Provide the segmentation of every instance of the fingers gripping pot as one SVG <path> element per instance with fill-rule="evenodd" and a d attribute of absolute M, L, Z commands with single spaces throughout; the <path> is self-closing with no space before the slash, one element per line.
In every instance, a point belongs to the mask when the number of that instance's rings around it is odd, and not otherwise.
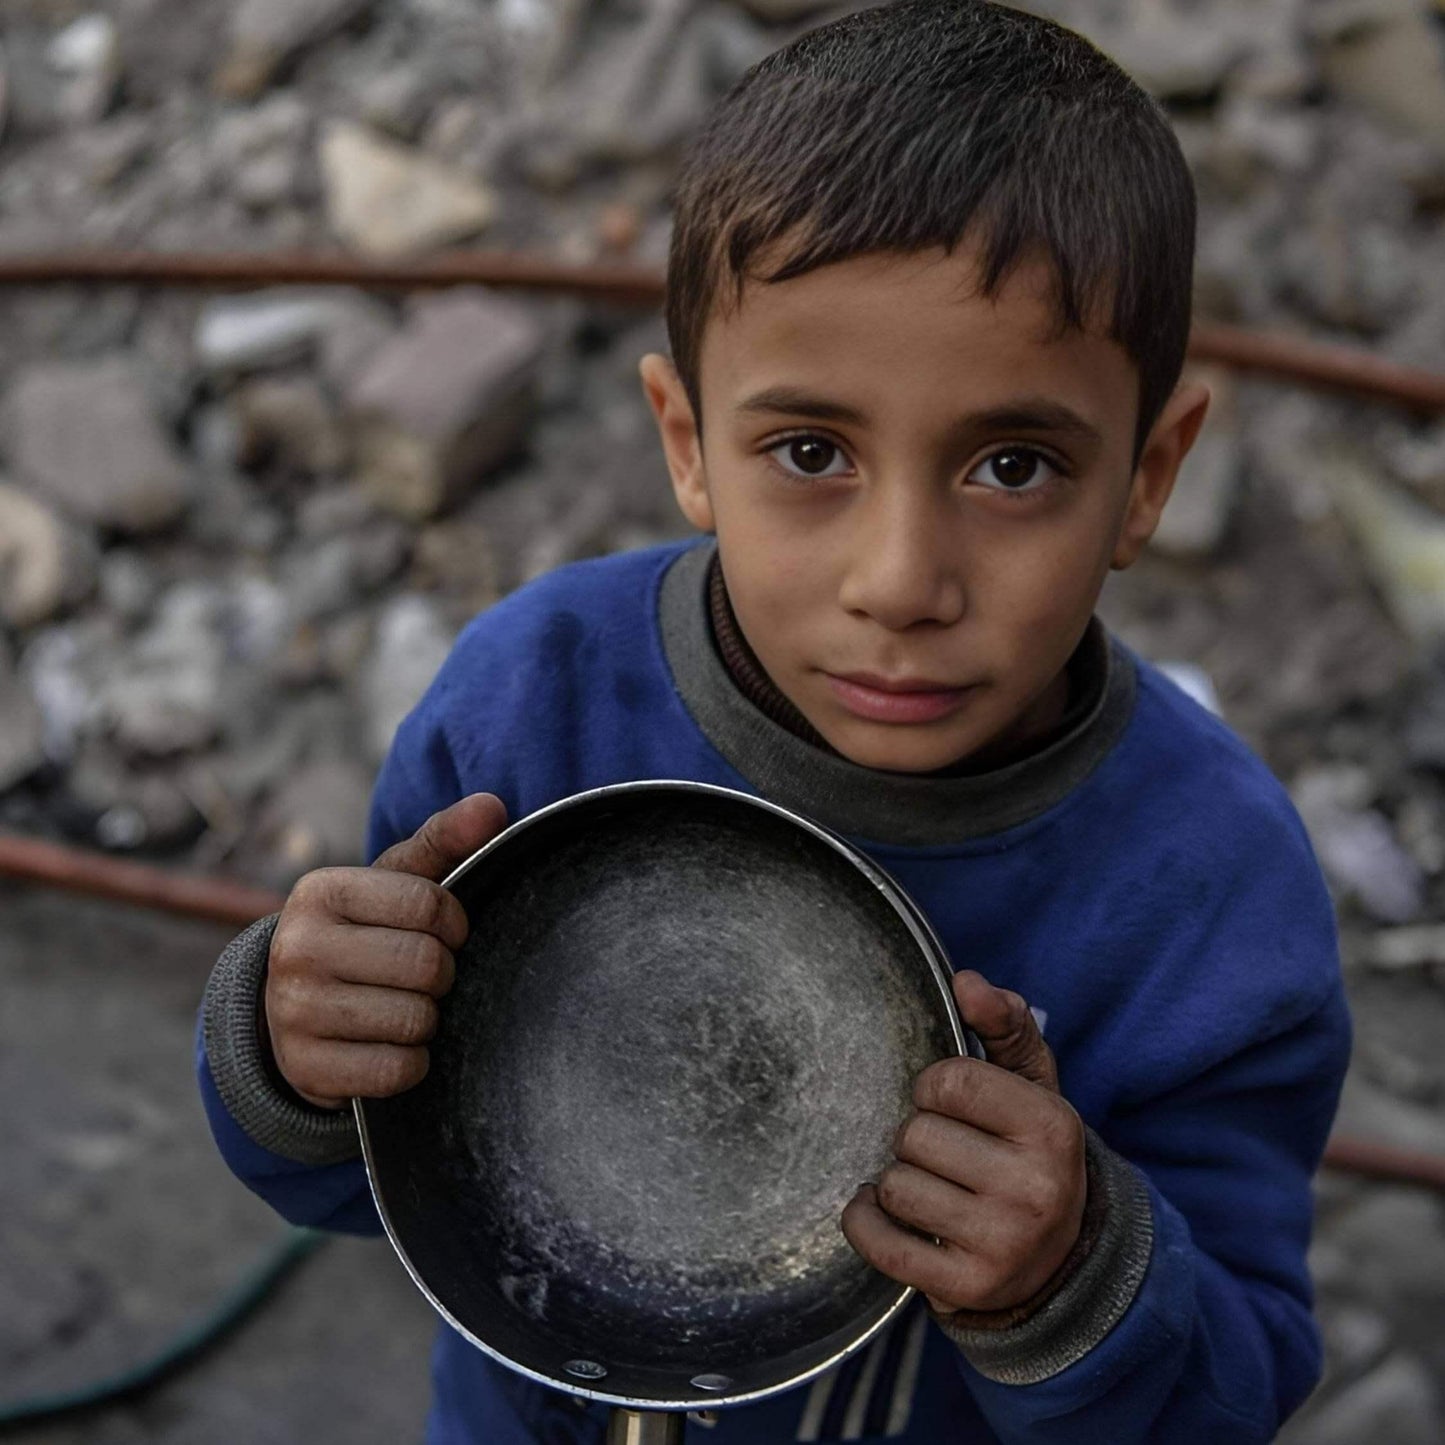
<path fill-rule="evenodd" d="M 600 787 L 544 808 L 508 828 L 444 880 L 471 920 L 421 1085 L 394 1098 L 355 1101 L 368 1175 L 387 1233 L 414 1281 L 459 1333 L 497 1360 L 551 1387 L 614 1404 L 615 1440 L 680 1439 L 682 1415 L 651 1415 L 742 1403 L 799 1385 L 862 1346 L 904 1306 L 913 1291 L 872 1270 L 846 1244 L 838 1218 L 860 1182 L 877 1176 L 910 1105 L 913 1078 L 935 1058 L 981 1051 L 956 1018 L 945 951 L 916 906 L 882 868 L 814 822 L 744 793 L 681 781 Z"/>

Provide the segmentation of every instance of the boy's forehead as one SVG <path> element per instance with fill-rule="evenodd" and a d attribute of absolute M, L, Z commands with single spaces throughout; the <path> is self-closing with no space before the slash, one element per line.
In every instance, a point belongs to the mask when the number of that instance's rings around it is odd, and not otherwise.
<path fill-rule="evenodd" d="M 908 398 L 923 412 L 935 411 L 952 397 L 982 405 L 1005 404 L 1014 395 L 1055 396 L 1070 409 L 1088 414 L 1099 430 L 1132 423 L 1139 380 L 1132 357 L 1096 323 L 1082 330 L 1060 327 L 1052 268 L 1042 257 L 1022 260 L 990 295 L 983 294 L 978 263 L 970 251 L 921 253 L 876 253 L 824 266 L 779 283 L 748 279 L 738 300 L 730 294 L 712 311 L 702 338 L 700 374 L 710 408 L 758 410 L 750 404 L 755 396 L 801 385 L 860 400 L 889 390 Z"/>

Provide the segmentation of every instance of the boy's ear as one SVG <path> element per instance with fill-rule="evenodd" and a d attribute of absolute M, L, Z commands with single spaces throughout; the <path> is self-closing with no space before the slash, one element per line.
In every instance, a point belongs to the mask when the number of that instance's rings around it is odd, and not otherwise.
<path fill-rule="evenodd" d="M 1211 395 L 1208 386 L 1196 381 L 1186 381 L 1177 386 L 1150 431 L 1134 473 L 1124 518 L 1110 563 L 1113 570 L 1123 570 L 1134 563 L 1153 534 L 1176 481 L 1179 468 L 1196 439 L 1208 411 Z"/>
<path fill-rule="evenodd" d="M 693 410 L 672 359 L 657 353 L 648 353 L 639 362 L 639 372 L 645 396 L 654 415 L 678 504 L 686 519 L 701 531 L 714 531 L 713 513 L 707 487 L 700 440 Z"/>

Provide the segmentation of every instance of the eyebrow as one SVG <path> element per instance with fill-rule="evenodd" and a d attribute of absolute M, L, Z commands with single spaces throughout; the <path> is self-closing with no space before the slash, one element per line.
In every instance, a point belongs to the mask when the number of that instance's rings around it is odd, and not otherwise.
<path fill-rule="evenodd" d="M 1099 445 L 1104 440 L 1098 429 L 1064 404 L 1043 397 L 1022 397 L 1001 406 L 961 416 L 953 428 L 959 432 L 979 430 L 1045 432 L 1070 437 L 1078 442 Z M 867 415 L 850 405 L 813 394 L 796 387 L 781 385 L 759 391 L 739 402 L 735 410 L 741 413 L 782 413 L 866 427 Z"/>

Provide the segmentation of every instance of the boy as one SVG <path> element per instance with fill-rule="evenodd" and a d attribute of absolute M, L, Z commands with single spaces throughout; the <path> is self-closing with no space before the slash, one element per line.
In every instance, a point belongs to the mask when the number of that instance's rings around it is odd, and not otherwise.
<path fill-rule="evenodd" d="M 1315 1384 L 1321 1360 L 1305 1263 L 1315 1171 L 1337 1100 L 1349 1043 L 1330 903 L 1301 827 L 1280 786 L 1231 733 L 1108 635 L 1092 614 L 1107 570 L 1131 565 L 1150 536 L 1208 405 L 1204 389 L 1178 383 L 1189 323 L 1194 192 L 1159 110 L 1092 46 L 1050 22 L 974 0 L 907 0 L 819 28 L 759 64 L 722 101 L 691 149 L 678 189 L 666 308 L 672 357 L 646 356 L 639 368 L 683 514 L 708 537 L 562 567 L 476 617 L 395 741 L 376 785 L 368 842 L 372 869 L 326 869 L 300 880 L 281 914 L 243 933 L 218 963 L 203 1012 L 200 1078 L 217 1142 L 236 1173 L 291 1220 L 376 1232 L 347 1097 L 393 1094 L 416 1083 L 467 920 L 437 882 L 512 819 L 588 787 L 655 776 L 751 790 L 806 813 L 865 847 L 918 900 L 958 964 L 955 995 L 990 1056 L 926 1069 L 887 1170 L 846 1205 L 839 1225 L 864 1259 L 922 1293 L 916 1310 L 830 1376 L 687 1431 L 716 1443 L 803 1440 L 1202 1442 L 1266 1441 Z M 505 1370 L 442 1327 L 429 1442 L 599 1442 L 606 1414 Z"/>

